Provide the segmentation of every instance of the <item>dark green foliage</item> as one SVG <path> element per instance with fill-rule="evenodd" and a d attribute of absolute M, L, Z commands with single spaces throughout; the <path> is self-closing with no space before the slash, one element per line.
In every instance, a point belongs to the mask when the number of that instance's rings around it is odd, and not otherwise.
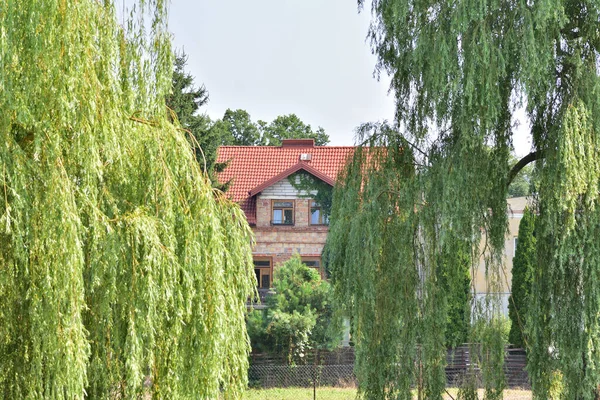
<path fill-rule="evenodd" d="M 205 164 L 207 171 L 213 178 L 218 146 L 224 143 L 223 131 L 212 128 L 210 118 L 200 112 L 200 108 L 208 102 L 209 98 L 208 92 L 204 86 L 196 88 L 194 82 L 194 77 L 189 73 L 185 71 L 187 60 L 186 54 L 182 52 L 175 55 L 172 82 L 172 91 L 166 99 L 167 106 L 174 112 L 181 127 L 185 129 L 191 145 L 194 150 L 197 160 L 204 169 Z"/>
<path fill-rule="evenodd" d="M 227 109 L 221 120 L 216 121 L 212 127 L 215 136 L 222 138 L 223 144 L 243 146 L 259 146 L 263 145 L 276 146 L 280 146 L 283 139 L 298 139 L 311 138 L 315 140 L 315 145 L 321 146 L 329 143 L 329 137 L 320 126 L 315 132 L 310 125 L 306 125 L 294 114 L 279 116 L 269 124 L 264 121 L 253 122 L 248 112 L 240 109 L 236 110 Z"/>
<path fill-rule="evenodd" d="M 248 318 L 248 330 L 254 350 L 286 355 L 290 363 L 299 362 L 306 351 L 311 348 L 318 348 L 325 349 L 334 347 L 341 338 L 341 326 L 338 320 L 333 317 L 330 285 L 322 279 L 318 271 L 303 264 L 298 256 L 296 255 L 276 269 L 273 284 L 275 294 L 267 297 L 267 304 L 268 308 L 251 312 Z"/>
<path fill-rule="evenodd" d="M 183 52 L 174 54 L 174 65 L 172 81 L 172 92 L 166 99 L 166 105 L 175 112 L 178 120 L 182 127 L 189 129 L 194 126 L 201 125 L 201 122 L 207 118 L 198 114 L 199 109 L 207 103 L 209 99 L 209 94 L 204 86 L 196 88 L 194 82 L 194 77 L 189 73 L 184 70 L 187 63 L 187 55 Z"/>
<path fill-rule="evenodd" d="M 514 110 L 524 105 L 533 140 L 536 162 L 536 190 L 539 214 L 536 224 L 537 252 L 527 328 L 531 345 L 528 366 L 535 396 L 545 399 L 555 370 L 562 374 L 565 399 L 594 399 L 600 377 L 600 318 L 600 248 L 597 244 L 600 224 L 600 152 L 600 70 L 600 2 L 594 0 L 470 1 L 371 0 L 373 19 L 369 33 L 372 49 L 378 58 L 377 71 L 391 74 L 391 89 L 396 99 L 396 122 L 427 174 L 427 185 L 437 191 L 437 201 L 424 188 L 419 196 L 440 218 L 437 225 L 442 235 L 450 229 L 460 238 L 471 241 L 474 251 L 479 244 L 470 240 L 469 225 L 485 229 L 487 288 L 493 292 L 500 292 L 500 268 L 506 225 L 506 202 L 514 126 Z M 496 372 L 483 374 L 494 379 L 502 374 L 500 362 L 503 350 L 496 334 L 484 335 L 484 347 L 495 354 L 487 359 L 496 363 Z M 485 318 L 494 328 L 499 308 L 491 295 L 474 318 Z M 500 384 L 492 391 L 486 382 L 489 397 L 497 397 Z M 385 378 L 385 370 L 381 368 L 380 379 Z"/>
<path fill-rule="evenodd" d="M 311 138 L 315 140 L 315 145 L 322 146 L 329 144 L 329 136 L 325 133 L 324 129 L 320 127 L 315 131 L 312 130 L 311 126 L 305 124 L 294 114 L 290 114 L 276 117 L 269 125 L 264 126 L 263 132 L 263 136 L 271 146 L 280 146 L 283 139 L 299 139 L 304 138 L 309 139 Z"/>
<path fill-rule="evenodd" d="M 254 146 L 265 145 L 266 143 L 259 130 L 257 125 L 252 121 L 248 112 L 240 109 L 236 110 L 227 109 L 222 119 L 218 121 L 216 121 L 212 129 L 219 132 L 219 135 L 223 137 L 224 144 L 242 146 Z"/>
<path fill-rule="evenodd" d="M 524 213 L 519 226 L 518 240 L 515 255 L 513 259 L 511 293 L 509 300 L 509 317 L 511 321 L 511 328 L 509 336 L 509 343 L 518 347 L 525 347 L 526 343 L 524 339 L 525 326 L 527 325 L 528 307 L 530 303 L 529 295 L 530 296 L 534 267 L 536 260 L 536 241 L 534 233 L 535 219 L 535 215 L 528 207 Z"/>
<path fill-rule="evenodd" d="M 471 250 L 468 242 L 451 238 L 445 243 L 442 251 L 439 275 L 439 284 L 446 294 L 447 300 L 447 317 L 445 337 L 447 347 L 454 347 L 467 342 L 468 338 L 471 315 L 470 311 L 471 303 Z"/>

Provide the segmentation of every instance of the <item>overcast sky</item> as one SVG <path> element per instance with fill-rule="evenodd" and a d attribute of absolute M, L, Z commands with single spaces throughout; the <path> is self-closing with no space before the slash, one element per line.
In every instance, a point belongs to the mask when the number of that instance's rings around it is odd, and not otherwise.
<path fill-rule="evenodd" d="M 169 27 L 173 34 L 174 47 L 185 50 L 189 58 L 187 69 L 195 78 L 197 84 L 204 84 L 210 93 L 210 100 L 204 111 L 212 118 L 221 118 L 227 108 L 248 110 L 254 121 L 261 119 L 269 122 L 279 115 L 294 113 L 313 127 L 322 126 L 330 136 L 332 145 L 352 145 L 354 141 L 354 130 L 361 122 L 393 120 L 394 112 L 393 95 L 388 95 L 389 78 L 384 76 L 378 82 L 373 76 L 376 59 L 365 40 L 371 16 L 369 9 L 359 14 L 355 0 L 171 0 Z M 530 149 L 525 137 L 518 137 L 516 141 L 517 152 L 522 155 Z"/>

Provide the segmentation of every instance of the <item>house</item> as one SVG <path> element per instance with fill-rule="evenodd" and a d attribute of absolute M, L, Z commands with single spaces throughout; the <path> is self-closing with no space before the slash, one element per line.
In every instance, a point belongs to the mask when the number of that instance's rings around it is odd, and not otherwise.
<path fill-rule="evenodd" d="M 327 220 L 323 215 L 319 205 L 310 197 L 315 194 L 304 192 L 292 184 L 302 174 L 306 174 L 332 187 L 338 175 L 344 167 L 348 158 L 354 151 L 355 147 L 315 146 L 313 139 L 287 139 L 279 146 L 223 146 L 218 149 L 217 163 L 227 163 L 227 167 L 218 175 L 220 183 L 230 182 L 228 195 L 241 206 L 255 235 L 255 245 L 253 251 L 255 271 L 260 293 L 263 298 L 272 284 L 274 268 L 291 257 L 294 253 L 298 253 L 306 265 L 321 269 L 321 256 L 329 229 Z M 501 298 L 503 309 L 507 313 L 510 290 L 512 263 L 520 221 L 528 199 L 522 197 L 509 199 L 509 227 L 506 238 L 502 282 L 499 292 L 495 291 Z M 481 261 L 473 277 L 477 297 L 482 298 L 489 290 L 485 278 L 485 263 Z"/>
<path fill-rule="evenodd" d="M 281 146 L 223 146 L 218 149 L 217 163 L 227 163 L 226 167 L 218 176 L 220 182 L 231 182 L 227 194 L 241 206 L 255 235 L 255 243 L 253 254 L 256 277 L 262 296 L 269 288 L 273 280 L 273 271 L 276 266 L 290 258 L 294 253 L 298 253 L 306 265 L 321 269 L 321 256 L 328 232 L 328 222 L 319 205 L 313 199 L 315 191 L 308 192 L 298 189 L 298 184 L 303 173 L 332 187 L 338 175 L 345 165 L 348 157 L 354 152 L 354 147 L 314 146 L 314 139 L 289 139 L 283 141 Z"/>
<path fill-rule="evenodd" d="M 524 211 L 530 200 L 528 197 L 516 197 L 507 199 L 508 207 L 507 213 L 508 223 L 508 229 L 505 236 L 505 242 L 500 281 L 500 287 L 492 289 L 488 287 L 486 280 L 486 267 L 483 255 L 473 276 L 475 293 L 478 299 L 483 299 L 488 292 L 498 296 L 502 306 L 502 310 L 505 315 L 508 315 L 508 303 L 511 290 L 513 258 L 515 255 L 520 222 L 523 217 Z M 482 247 L 484 246 L 485 238 L 482 238 Z"/>

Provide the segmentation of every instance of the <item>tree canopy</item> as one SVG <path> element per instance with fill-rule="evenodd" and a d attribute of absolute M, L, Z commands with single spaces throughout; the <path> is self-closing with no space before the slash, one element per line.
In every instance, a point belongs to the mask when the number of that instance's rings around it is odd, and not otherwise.
<path fill-rule="evenodd" d="M 360 131 L 366 151 L 358 151 L 334 197 L 329 251 L 333 264 L 336 292 L 354 319 L 361 391 L 367 398 L 408 398 L 415 357 L 424 362 L 422 390 L 429 398 L 440 398 L 444 349 L 438 327 L 446 318 L 445 299 L 437 284 L 436 256 L 453 236 L 470 243 L 474 260 L 479 260 L 479 240 L 483 239 L 489 292 L 500 292 L 500 267 L 507 223 L 506 200 L 508 185 L 520 169 L 536 160 L 538 217 L 537 260 L 533 278 L 529 330 L 532 346 L 527 363 L 535 396 L 546 399 L 554 370 L 563 375 L 565 399 L 593 399 L 600 376 L 599 334 L 600 295 L 598 291 L 600 262 L 598 241 L 600 160 L 599 156 L 600 100 L 599 56 L 600 52 L 600 3 L 594 0 L 470 1 L 371 0 L 372 19 L 368 36 L 377 59 L 376 73 L 389 73 L 396 102 L 395 126 L 367 124 Z M 488 399 L 501 397 L 503 345 L 496 328 L 484 335 L 487 361 L 482 371 Z M 515 109 L 525 107 L 533 140 L 533 152 L 512 166 L 510 162 Z M 499 325 L 500 306 L 497 296 L 491 295 L 473 309 L 493 327 Z M 378 350 L 377 344 L 385 338 L 389 351 Z M 394 365 L 402 365 L 406 374 L 397 375 Z"/>
<path fill-rule="evenodd" d="M 223 118 L 215 123 L 214 129 L 222 130 L 223 132 L 224 143 L 226 144 L 242 146 L 254 146 L 265 145 L 266 142 L 256 123 L 252 122 L 250 114 L 246 111 L 240 109 L 236 110 L 227 109 L 224 114 Z"/>
<path fill-rule="evenodd" d="M 292 139 L 311 138 L 315 140 L 315 145 L 322 146 L 329 144 L 329 137 L 325 132 L 323 128 L 318 127 L 316 131 L 299 119 L 295 114 L 283 115 L 276 118 L 270 123 L 261 120 L 253 122 L 250 115 L 247 111 L 239 109 L 235 110 L 227 109 L 222 119 L 215 122 L 213 128 L 219 132 L 218 136 L 223 137 L 223 144 L 245 146 L 280 146 L 283 139 Z"/>
<path fill-rule="evenodd" d="M 263 136 L 267 139 L 268 145 L 277 146 L 281 145 L 282 140 L 287 139 L 299 139 L 303 138 L 315 140 L 315 145 L 322 146 L 329 144 L 329 137 L 325 132 L 323 128 L 318 127 L 316 131 L 313 131 L 310 125 L 305 124 L 294 114 L 290 114 L 276 117 L 270 124 L 264 126 L 263 131 Z"/>
<path fill-rule="evenodd" d="M 164 100 L 171 87 L 172 56 L 166 24 L 167 1 L 142 2 L 124 25 L 117 22 L 113 2 L 8 0 L 1 3 L 0 22 L 0 179 L 2 187 L 0 222 L 0 396 L 7 399 L 160 398 L 240 398 L 245 385 L 249 344 L 245 329 L 245 302 L 254 289 L 251 254 L 251 232 L 239 207 L 214 190 L 196 160 L 181 126 L 171 124 Z"/>

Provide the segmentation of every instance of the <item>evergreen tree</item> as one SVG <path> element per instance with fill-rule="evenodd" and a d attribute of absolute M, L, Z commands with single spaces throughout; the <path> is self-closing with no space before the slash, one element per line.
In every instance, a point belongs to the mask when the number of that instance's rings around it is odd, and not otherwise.
<path fill-rule="evenodd" d="M 470 311 L 471 305 L 471 259 L 470 249 L 467 242 L 459 240 L 455 238 L 449 238 L 442 251 L 439 275 L 440 279 L 439 284 L 446 293 L 447 303 L 447 317 L 445 330 L 446 346 L 452 348 L 467 342 L 468 338 L 471 315 Z"/>
<path fill-rule="evenodd" d="M 295 255 L 276 269 L 273 284 L 275 294 L 267 298 L 267 308 L 262 310 L 254 310 L 250 315 L 248 321 L 248 330 L 252 343 L 253 350 L 266 351 L 275 354 L 285 354 L 290 362 L 299 362 L 307 350 L 312 348 L 331 349 L 341 340 L 341 326 L 338 320 L 334 319 L 331 298 L 332 294 L 329 283 L 321 279 L 319 271 L 304 265 L 298 255 Z"/>
<path fill-rule="evenodd" d="M 240 207 L 214 192 L 194 156 L 180 126 L 169 122 L 164 98 L 171 88 L 172 55 L 167 28 L 167 1 L 140 2 L 130 21 L 119 24 L 111 1 L 6 0 L 0 7 L 0 180 L 3 192 L 0 209 L 0 397 L 7 399 L 239 398 L 246 385 L 249 347 L 245 327 L 245 304 L 254 287 L 251 256 L 251 233 Z"/>
<path fill-rule="evenodd" d="M 515 255 L 513 260 L 511 290 L 511 294 L 509 298 L 509 317 L 511 321 L 511 327 L 509 335 L 509 342 L 515 346 L 524 348 L 526 343 L 524 339 L 525 329 L 527 323 L 528 307 L 530 303 L 530 297 L 533 274 L 536 258 L 536 241 L 534 232 L 535 222 L 535 214 L 527 207 L 519 225 L 519 230 Z"/>
<path fill-rule="evenodd" d="M 166 100 L 166 104 L 175 114 L 180 125 L 188 131 L 188 139 L 194 149 L 196 157 L 201 166 L 205 165 L 214 181 L 213 168 L 216 159 L 218 146 L 224 142 L 223 132 L 217 129 L 211 129 L 211 122 L 209 117 L 200 113 L 200 109 L 209 101 L 209 93 L 204 86 L 195 87 L 194 78 L 190 73 L 184 70 L 187 63 L 187 55 L 182 52 L 175 55 L 172 82 L 172 91 Z"/>

